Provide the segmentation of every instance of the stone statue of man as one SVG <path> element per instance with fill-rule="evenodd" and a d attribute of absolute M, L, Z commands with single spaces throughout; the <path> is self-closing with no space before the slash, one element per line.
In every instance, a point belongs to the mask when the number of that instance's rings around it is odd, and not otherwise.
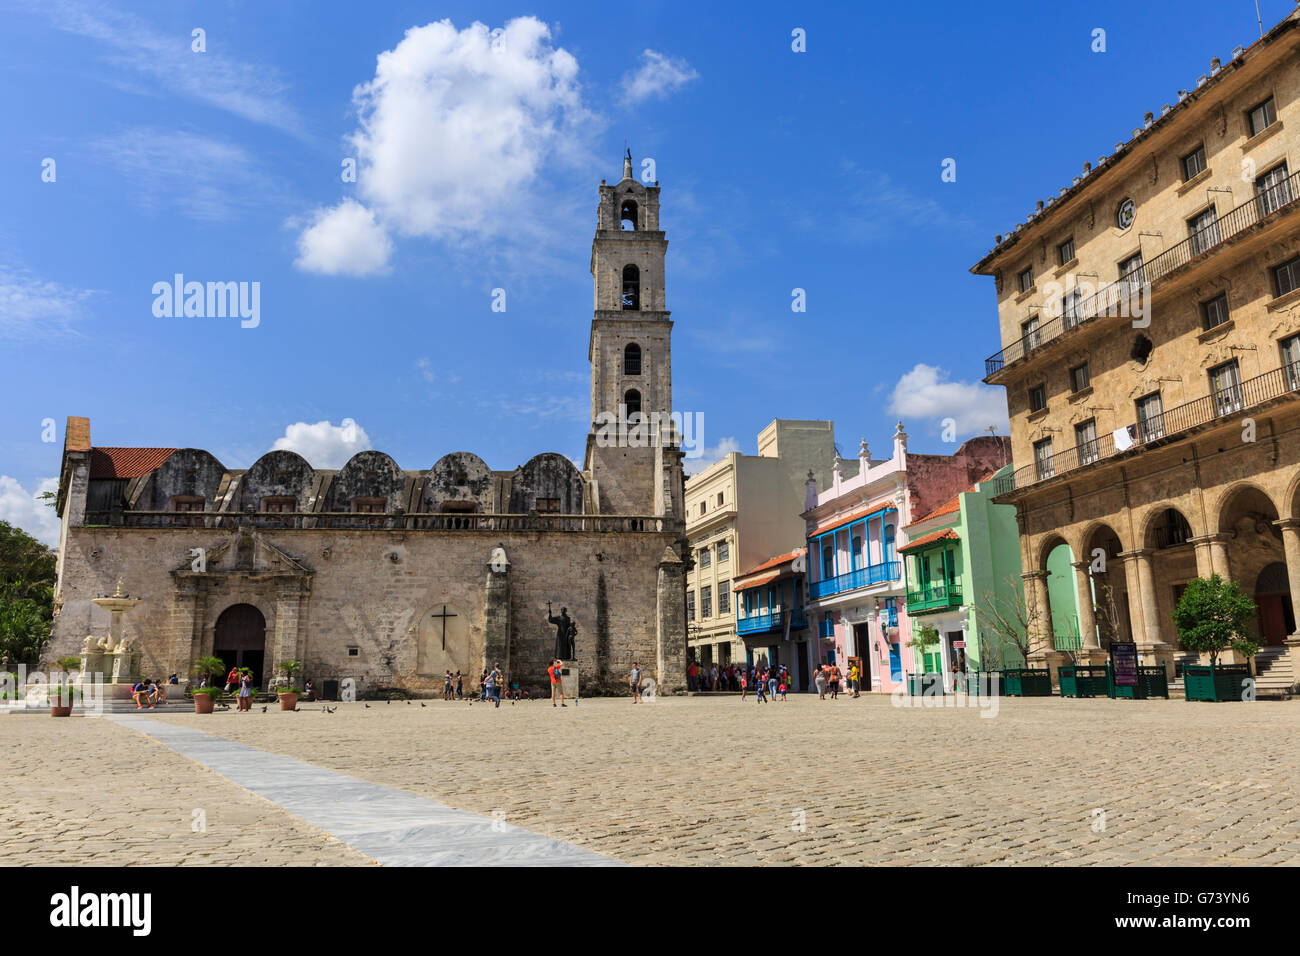
<path fill-rule="evenodd" d="M 567 607 L 562 607 L 560 616 L 553 616 L 551 602 L 547 602 L 548 610 L 548 621 L 556 626 L 556 632 L 554 656 L 561 660 L 574 660 L 575 648 L 576 626 L 567 613 Z"/>

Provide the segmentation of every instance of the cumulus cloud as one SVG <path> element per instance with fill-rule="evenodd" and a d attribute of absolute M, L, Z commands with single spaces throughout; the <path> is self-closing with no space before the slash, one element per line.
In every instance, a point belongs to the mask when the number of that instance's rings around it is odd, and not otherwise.
<path fill-rule="evenodd" d="M 58 491 L 58 478 L 49 478 L 38 481 L 35 491 L 26 491 L 19 481 L 9 476 L 0 475 L 0 519 L 22 530 L 50 547 L 56 547 L 59 534 L 59 520 L 53 508 L 44 501 L 38 500 L 36 496 L 43 493 Z"/>
<path fill-rule="evenodd" d="M 728 436 L 721 439 L 716 445 L 703 448 L 699 457 L 688 457 L 683 460 L 683 470 L 688 476 L 701 472 L 727 455 L 732 452 L 739 452 L 741 448 L 739 443 L 735 437 Z"/>
<path fill-rule="evenodd" d="M 549 28 L 534 17 L 519 17 L 495 31 L 478 22 L 458 31 L 449 19 L 410 29 L 394 48 L 379 54 L 374 78 L 353 90 L 360 128 L 347 139 L 358 162 L 357 191 L 375 222 L 359 220 L 356 209 L 346 216 L 336 214 L 348 201 L 318 216 L 309 229 L 312 244 L 331 254 L 298 260 L 303 268 L 353 262 L 353 257 L 337 251 L 359 241 L 367 248 L 355 258 L 372 262 L 379 247 L 375 231 L 458 243 L 504 236 L 526 243 L 539 241 L 545 225 L 526 212 L 539 206 L 531 189 L 550 160 L 578 160 L 592 134 L 594 117 L 581 105 L 577 60 L 564 49 L 551 46 Z"/>
<path fill-rule="evenodd" d="M 900 377 L 891 394 L 890 411 L 901 418 L 941 420 L 952 418 L 958 433 L 982 432 L 993 425 L 1004 435 L 1009 429 L 1005 390 L 975 382 L 949 381 L 949 372 L 938 367 L 919 363 Z"/>
<path fill-rule="evenodd" d="M 673 58 L 647 48 L 642 54 L 640 66 L 624 75 L 622 82 L 624 97 L 627 102 L 633 104 L 655 97 L 664 97 L 700 76 L 685 59 Z"/>
<path fill-rule="evenodd" d="M 288 450 L 296 452 L 315 468 L 332 469 L 341 468 L 352 455 L 371 448 L 371 442 L 364 429 L 349 418 L 344 418 L 337 427 L 327 420 L 312 424 L 301 422 L 292 424 L 287 427 L 284 435 L 274 443 L 271 450 Z"/>
<path fill-rule="evenodd" d="M 393 243 L 371 211 L 353 199 L 346 200 L 329 209 L 319 209 L 313 214 L 311 224 L 299 235 L 297 266 L 305 271 L 333 275 L 366 276 L 387 271 Z"/>

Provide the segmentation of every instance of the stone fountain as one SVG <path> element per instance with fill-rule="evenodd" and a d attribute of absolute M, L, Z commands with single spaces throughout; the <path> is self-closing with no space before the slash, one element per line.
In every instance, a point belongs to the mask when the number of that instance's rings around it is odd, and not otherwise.
<path fill-rule="evenodd" d="M 131 650 L 130 641 L 123 637 L 123 614 L 141 603 L 140 599 L 130 597 L 123 591 L 123 582 L 119 578 L 114 595 L 92 599 L 92 603 L 109 611 L 111 615 L 110 633 L 108 639 L 101 637 L 97 642 L 91 634 L 86 636 L 81 653 L 81 665 L 82 681 L 93 678 L 93 674 L 103 674 L 104 684 L 134 684 L 139 678 L 140 654 Z"/>

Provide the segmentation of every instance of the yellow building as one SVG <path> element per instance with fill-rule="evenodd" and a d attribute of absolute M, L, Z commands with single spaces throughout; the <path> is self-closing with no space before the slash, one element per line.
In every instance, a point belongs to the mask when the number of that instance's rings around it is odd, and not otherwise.
<path fill-rule="evenodd" d="M 737 637 L 733 583 L 740 572 L 752 569 L 775 554 L 799 548 L 804 544 L 804 523 L 800 517 L 809 470 L 821 481 L 827 480 L 836 456 L 832 421 L 776 420 L 759 432 L 757 456 L 733 452 L 687 479 L 685 494 L 688 544 L 693 559 L 687 577 L 686 611 L 687 615 L 688 656 L 703 664 L 724 664 L 745 659 L 744 641 Z"/>
<path fill-rule="evenodd" d="M 1136 641 L 1146 663 L 1179 664 L 1195 658 L 1179 648 L 1171 613 L 1188 580 L 1216 572 L 1235 579 L 1259 607 L 1259 687 L 1292 687 L 1300 673 L 1295 613 L 1300 601 L 1300 197 L 1300 15 L 1297 11 L 1249 48 L 1219 59 L 1115 149 L 1013 230 L 971 270 L 995 278 L 1003 349 L 986 361 L 986 382 L 1007 387 L 1015 470 L 997 500 L 1017 506 L 1028 599 L 1041 613 L 1039 659 L 1059 665 L 1066 652 L 1097 659 L 1110 638 Z M 1046 580 L 1049 556 L 1058 567 L 1067 548 L 1079 597 L 1078 648 L 1053 633 Z"/>

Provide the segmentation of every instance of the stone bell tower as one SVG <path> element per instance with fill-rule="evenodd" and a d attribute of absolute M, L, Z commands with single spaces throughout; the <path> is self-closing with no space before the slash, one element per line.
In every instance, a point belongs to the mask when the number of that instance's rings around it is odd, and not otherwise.
<path fill-rule="evenodd" d="M 610 187 L 603 179 L 599 191 L 598 219 L 590 265 L 594 288 L 594 311 L 589 346 L 592 429 L 587 443 L 586 470 L 601 513 L 680 516 L 680 440 L 668 425 L 672 410 L 670 341 L 672 325 L 665 297 L 665 256 L 668 243 L 659 226 L 659 185 L 644 185 L 634 177 L 630 150 L 624 157 L 622 180 Z"/>

